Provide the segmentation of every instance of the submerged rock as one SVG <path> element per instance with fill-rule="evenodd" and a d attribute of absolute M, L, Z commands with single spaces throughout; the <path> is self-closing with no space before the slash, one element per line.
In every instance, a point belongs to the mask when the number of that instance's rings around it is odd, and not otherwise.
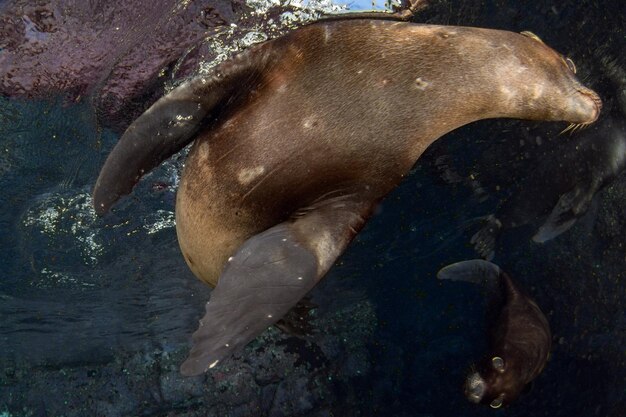
<path fill-rule="evenodd" d="M 312 322 L 320 331 L 306 338 L 305 343 L 319 353 L 329 350 L 325 346 L 333 345 L 333 363 L 326 360 L 316 363 L 316 369 L 311 369 L 307 351 L 290 351 L 289 344 L 281 343 L 291 338 L 274 328 L 270 329 L 238 355 L 204 375 L 196 377 L 182 377 L 177 370 L 188 349 L 186 343 L 167 350 L 155 348 L 132 354 L 116 352 L 111 359 L 101 364 L 89 363 L 59 364 L 52 366 L 33 366 L 26 362 L 10 363 L 4 358 L 0 359 L 0 368 L 5 370 L 0 376 L 0 409 L 31 416 L 43 407 L 47 415 L 83 416 L 88 415 L 122 416 L 130 415 L 207 416 L 245 416 L 256 415 L 279 416 L 320 416 L 321 410 L 330 410 L 347 399 L 357 400 L 360 395 L 352 380 L 369 373 L 367 364 L 371 362 L 368 351 L 371 336 L 377 324 L 371 304 L 362 302 L 320 315 Z M 337 365 L 350 362 L 354 357 L 361 358 L 358 367 Z M 338 388 L 348 397 L 340 399 L 335 396 Z M 356 316 L 360 319 L 356 326 L 351 322 Z"/>

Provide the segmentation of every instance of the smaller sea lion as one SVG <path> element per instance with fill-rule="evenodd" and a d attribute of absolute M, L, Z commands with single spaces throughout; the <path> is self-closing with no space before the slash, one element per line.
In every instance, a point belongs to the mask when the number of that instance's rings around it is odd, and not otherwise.
<path fill-rule="evenodd" d="M 479 363 L 471 374 L 467 377 L 465 385 L 465 395 L 471 402 L 488 404 L 494 409 L 511 403 L 524 391 L 525 387 L 541 373 L 549 357 L 551 346 L 551 333 L 547 319 L 536 303 L 517 286 L 510 277 L 496 265 L 487 261 L 477 259 L 452 264 L 440 270 L 437 275 L 439 279 L 486 284 L 493 292 L 488 310 L 489 353 Z"/>
<path fill-rule="evenodd" d="M 520 179 L 516 191 L 499 205 L 495 213 L 486 217 L 484 226 L 471 237 L 471 243 L 478 254 L 488 260 L 493 258 L 497 240 L 502 230 L 540 222 L 543 222 L 532 238 L 536 243 L 543 243 L 556 237 L 568 230 L 582 217 L 586 214 L 596 194 L 618 177 L 626 167 L 626 127 L 618 117 L 607 117 L 588 130 L 565 142 L 554 151 L 541 157 L 530 171 L 530 175 Z"/>

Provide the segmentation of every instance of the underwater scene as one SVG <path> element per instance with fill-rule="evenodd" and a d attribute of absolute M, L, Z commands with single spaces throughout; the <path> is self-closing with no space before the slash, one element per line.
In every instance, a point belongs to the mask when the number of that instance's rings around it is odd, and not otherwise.
<path fill-rule="evenodd" d="M 626 7 L 622 0 L 414 0 L 401 2 L 306 0 L 0 0 L 0 417 L 164 416 L 173 417 L 350 417 L 355 416 L 432 417 L 512 416 L 626 417 Z"/>

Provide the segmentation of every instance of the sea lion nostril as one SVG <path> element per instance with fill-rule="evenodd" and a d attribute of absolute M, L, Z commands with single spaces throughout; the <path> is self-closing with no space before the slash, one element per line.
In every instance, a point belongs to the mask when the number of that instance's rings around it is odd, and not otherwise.
<path fill-rule="evenodd" d="M 594 94 L 592 97 L 597 108 L 598 112 L 600 112 L 603 106 L 602 99 L 601 101 L 600 97 Z"/>
<path fill-rule="evenodd" d="M 600 113 L 602 109 L 602 101 L 600 97 L 594 91 L 584 87 L 581 87 L 576 90 L 585 97 L 583 99 L 585 103 L 584 106 L 592 105 L 593 109 L 589 117 L 590 120 L 585 121 L 584 123 L 587 124 L 595 122 L 599 117 Z M 591 102 L 589 104 L 588 98 Z"/>
<path fill-rule="evenodd" d="M 595 107 L 595 114 L 593 118 L 592 122 L 595 122 L 599 117 L 603 104 L 601 99 L 600 99 L 595 93 L 591 95 L 591 98 Z"/>
<path fill-rule="evenodd" d="M 598 94 L 591 90 L 587 89 L 586 89 L 582 91 L 583 93 L 584 94 L 591 98 L 598 108 L 600 110 L 602 107 L 602 101 Z"/>

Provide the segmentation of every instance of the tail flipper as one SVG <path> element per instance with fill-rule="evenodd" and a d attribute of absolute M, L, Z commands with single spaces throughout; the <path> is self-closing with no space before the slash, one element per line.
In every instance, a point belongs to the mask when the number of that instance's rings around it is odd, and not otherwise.
<path fill-rule="evenodd" d="M 487 260 L 493 259 L 495 252 L 495 245 L 502 228 L 502 224 L 498 219 L 493 216 L 488 216 L 486 220 L 486 224 L 477 232 L 472 237 L 470 241 L 478 255 Z"/>
<path fill-rule="evenodd" d="M 480 259 L 471 260 L 458 262 L 447 266 L 441 269 L 437 274 L 438 279 L 454 281 L 463 281 L 483 285 L 490 287 L 497 285 L 501 272 L 500 267 L 488 261 Z"/>

